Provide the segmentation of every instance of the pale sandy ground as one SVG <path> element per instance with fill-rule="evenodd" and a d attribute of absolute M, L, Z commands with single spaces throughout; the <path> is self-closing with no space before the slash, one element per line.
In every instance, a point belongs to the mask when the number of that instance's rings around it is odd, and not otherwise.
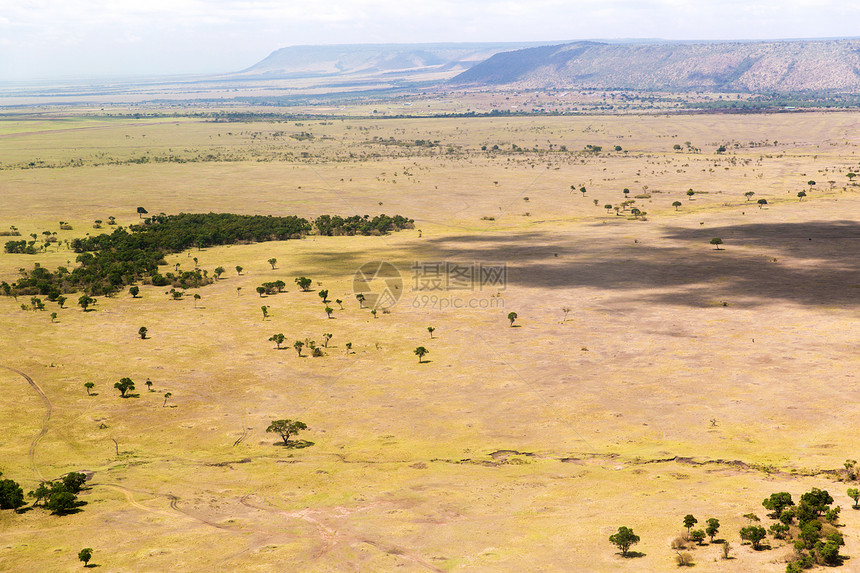
<path fill-rule="evenodd" d="M 367 149 L 356 125 L 303 125 L 287 131 L 312 130 L 334 138 L 316 143 L 278 140 L 264 145 L 318 151 L 319 162 L 153 164 L 0 171 L 0 229 L 16 224 L 25 235 L 72 222 L 60 239 L 95 232 L 89 222 L 115 214 L 122 225 L 137 221 L 138 204 L 153 212 L 204 211 L 314 215 L 321 213 L 400 213 L 417 219 L 416 228 L 386 237 L 323 238 L 216 248 L 170 257 L 169 263 L 228 268 L 225 278 L 198 291 L 202 301 L 169 301 L 162 288 L 142 287 L 142 298 L 102 298 L 90 314 L 70 303 L 53 325 L 46 313 L 23 312 L 18 301 L 0 298 L 0 364 L 26 372 L 43 390 L 53 409 L 41 440 L 45 402 L 21 376 L 0 369 L 1 471 L 27 489 L 70 470 L 94 471 L 83 512 L 66 517 L 0 512 L 0 570 L 67 571 L 78 568 L 77 550 L 90 546 L 104 571 L 374 571 L 393 570 L 518 571 L 665 571 L 675 569 L 670 543 L 681 531 L 684 514 L 719 518 L 735 559 L 723 561 L 719 544 L 692 549 L 698 571 L 783 571 L 788 548 L 772 540 L 773 549 L 755 553 L 737 537 L 748 511 L 766 517 L 760 501 L 774 491 L 829 490 L 843 508 L 844 553 L 857 559 L 860 516 L 831 475 L 807 476 L 857 458 L 858 266 L 860 196 L 843 175 L 858 161 L 851 113 L 791 116 L 706 116 L 687 118 L 579 118 L 361 123 L 380 136 L 414 139 L 421 134 L 473 150 L 451 158 L 428 156 L 331 161 L 345 149 Z M 507 288 L 445 294 L 493 308 L 440 309 L 409 291 L 390 312 L 375 319 L 352 298 L 352 273 L 369 259 L 397 263 L 410 287 L 412 261 L 507 263 Z M 236 134 L 263 129 L 262 125 L 179 124 L 165 124 L 3 138 L 4 162 L 65 157 L 64 137 L 73 137 L 89 155 L 204 148 L 220 132 L 231 150 L 273 152 Z M 486 157 L 475 149 L 492 140 L 544 146 L 549 138 L 574 148 L 617 141 L 630 152 L 594 159 L 508 156 Z M 270 420 L 285 417 L 306 421 L 310 448 L 286 450 L 264 431 Z M 15 280 L 18 267 L 74 263 L 73 252 L 53 249 L 35 257 L 0 254 L 0 280 Z M 301 358 L 266 341 L 276 331 L 292 340 L 334 334 L 326 358 Z M 638 199 L 647 221 L 607 215 L 602 205 L 622 201 L 622 186 L 639 195 L 648 184 L 652 199 Z M 328 321 L 317 295 L 293 288 L 293 277 L 309 276 L 345 303 Z M 606 540 L 622 524 L 641 535 L 640 557 L 623 560 Z M 737 150 L 734 163 L 705 146 L 732 137 L 744 142 L 778 139 L 777 148 Z M 139 398 L 121 400 L 112 384 L 125 375 L 137 381 Z M 280 277 L 289 292 L 260 299 L 253 287 Z M 702 154 L 673 153 L 672 144 L 690 139 Z M 743 199 L 746 189 L 770 202 L 763 210 Z M 819 182 L 802 203 L 795 196 L 810 178 Z M 431 350 L 422 365 L 411 352 L 419 344 Z M 144 324 L 152 337 L 142 342 L 135 333 Z M 86 397 L 85 381 L 94 381 L 97 396 Z M 520 315 L 513 329 L 504 317 L 512 310 Z M 711 237 L 722 237 L 724 251 L 709 246 Z M 269 305 L 271 317 L 262 321 L 261 304 Z M 709 192 L 687 199 L 687 188 Z M 584 198 L 569 185 L 589 187 Z"/>

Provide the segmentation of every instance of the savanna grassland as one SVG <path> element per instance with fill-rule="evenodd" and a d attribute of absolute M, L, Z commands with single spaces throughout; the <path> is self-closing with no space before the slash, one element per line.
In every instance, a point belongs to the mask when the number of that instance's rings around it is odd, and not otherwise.
<path fill-rule="evenodd" d="M 761 501 L 771 493 L 827 489 L 840 506 L 846 571 L 860 558 L 860 511 L 852 511 L 839 470 L 857 455 L 858 310 L 860 306 L 860 193 L 847 174 L 860 170 L 860 114 L 794 113 L 764 115 L 604 116 L 283 120 L 215 122 L 197 117 L 122 117 L 61 111 L 6 115 L 0 122 L 0 230 L 56 239 L 35 255 L 0 253 L 0 281 L 16 282 L 20 268 L 74 266 L 76 255 L 64 241 L 103 232 L 140 222 L 137 206 L 154 213 L 211 212 L 276 215 L 402 215 L 415 220 L 414 228 L 382 236 L 310 236 L 294 240 L 218 246 L 168 255 L 165 268 L 227 269 L 220 279 L 174 300 L 167 288 L 141 284 L 139 296 L 100 297 L 88 313 L 75 304 L 81 293 L 69 294 L 64 308 L 46 301 L 46 311 L 22 310 L 31 297 L 0 296 L 0 471 L 28 491 L 71 470 L 88 473 L 81 512 L 59 517 L 39 508 L 21 513 L 0 511 L 0 570 L 72 571 L 84 546 L 105 571 L 663 571 L 676 569 L 671 541 L 683 533 L 683 516 L 717 517 L 734 559 L 724 560 L 719 543 L 690 547 L 698 571 L 784 571 L 792 543 L 768 537 L 770 549 L 755 551 L 737 536 L 752 511 L 768 525 Z M 432 292 L 414 290 L 414 262 L 507 265 L 506 285 Z M 353 274 L 369 261 L 389 261 L 401 270 L 404 288 L 398 304 L 374 315 L 353 296 Z M 287 448 L 266 427 L 282 417 L 306 422 L 308 447 Z M 622 558 L 607 538 L 623 524 L 641 536 L 634 558 Z M 322 357 L 298 356 L 292 341 L 322 340 L 332 334 Z M 113 384 L 125 376 L 136 382 L 135 397 L 121 398 Z M 283 279 L 287 292 L 260 297 L 257 285 Z M 328 318 L 316 290 L 342 301 Z M 300 275 L 313 279 L 310 293 L 294 285 Z M 268 339 L 277 332 L 286 335 L 282 350 Z M 412 350 L 420 345 L 430 351 L 420 364 Z"/>

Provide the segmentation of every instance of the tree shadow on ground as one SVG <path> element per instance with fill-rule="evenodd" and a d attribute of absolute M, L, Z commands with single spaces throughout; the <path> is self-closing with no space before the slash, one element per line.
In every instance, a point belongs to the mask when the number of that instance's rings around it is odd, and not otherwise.
<path fill-rule="evenodd" d="M 427 240 L 441 260 L 478 262 L 485 265 L 507 263 L 507 285 L 552 288 L 588 287 L 620 291 L 647 289 L 653 291 L 637 298 L 657 303 L 709 307 L 716 300 L 736 301 L 743 298 L 745 305 L 766 303 L 775 299 L 813 306 L 857 306 L 860 301 L 860 224 L 854 220 L 829 222 L 748 224 L 706 228 L 666 228 L 659 239 L 633 243 L 616 229 L 600 242 L 546 232 L 513 233 L 502 235 L 464 235 Z M 713 250 L 708 242 L 714 237 L 722 238 L 725 249 Z"/>
<path fill-rule="evenodd" d="M 621 555 L 619 552 L 618 554 L 627 559 L 638 558 L 640 558 L 648 555 L 643 552 L 635 551 L 629 551 L 625 554 L 627 555 Z"/>
<path fill-rule="evenodd" d="M 310 441 L 304 440 L 291 440 L 286 443 L 282 442 L 284 441 L 274 443 L 274 445 L 288 449 L 301 449 L 309 447 L 315 445 L 315 443 Z"/>

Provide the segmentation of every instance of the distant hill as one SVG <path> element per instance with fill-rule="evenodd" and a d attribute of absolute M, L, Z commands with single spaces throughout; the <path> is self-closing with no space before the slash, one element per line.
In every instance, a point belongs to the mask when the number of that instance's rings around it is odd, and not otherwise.
<path fill-rule="evenodd" d="M 584 88 L 671 91 L 693 91 L 698 90 L 765 93 L 776 92 L 783 93 L 813 91 L 860 92 L 860 39 L 840 40 L 790 40 L 784 41 L 673 43 L 666 42 L 630 43 L 577 42 L 563 45 L 533 47 L 496 54 L 453 78 L 448 84 L 456 86 L 504 86 L 521 89 L 538 88 Z"/>
<path fill-rule="evenodd" d="M 274 52 L 255 65 L 234 75 L 272 79 L 315 78 L 339 78 L 343 80 L 358 78 L 394 79 L 401 77 L 436 79 L 448 79 L 500 52 L 540 45 L 540 43 L 449 43 L 427 44 L 375 44 L 284 47 Z"/>

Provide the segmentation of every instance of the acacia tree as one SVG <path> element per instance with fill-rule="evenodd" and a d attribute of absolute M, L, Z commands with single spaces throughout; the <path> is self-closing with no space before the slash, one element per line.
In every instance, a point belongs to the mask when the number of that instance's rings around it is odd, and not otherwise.
<path fill-rule="evenodd" d="M 765 199 L 759 199 L 757 202 L 758 206 L 759 204 L 760 210 L 764 205 L 768 204 L 767 200 Z"/>
<path fill-rule="evenodd" d="M 518 317 L 517 313 L 515 312 L 511 312 L 509 313 L 508 313 L 507 317 L 510 322 L 510 326 L 512 327 L 514 326 L 514 322 Z"/>
<path fill-rule="evenodd" d="M 147 327 L 143 326 L 139 328 L 138 333 L 141 339 L 146 339 L 148 330 Z"/>
<path fill-rule="evenodd" d="M 123 398 L 127 397 L 125 392 L 133 391 L 135 388 L 134 382 L 128 377 L 120 378 L 120 381 L 114 384 L 114 387 L 120 391 Z"/>
<path fill-rule="evenodd" d="M 139 287 L 135 285 L 134 285 L 129 288 L 129 294 L 131 294 L 132 298 L 137 298 L 139 293 Z"/>
<path fill-rule="evenodd" d="M 707 521 L 707 526 L 705 530 L 706 534 L 709 536 L 711 544 L 714 542 L 714 538 L 717 534 L 719 530 L 720 526 L 719 520 L 715 518 L 709 518 Z"/>
<path fill-rule="evenodd" d="M 137 207 L 137 213 L 139 214 L 139 218 L 143 218 L 143 216 L 144 214 L 148 214 L 148 211 L 143 207 Z"/>
<path fill-rule="evenodd" d="M 264 305 L 260 307 L 262 308 L 261 309 L 264 321 L 268 316 L 268 309 L 269 307 L 265 305 Z"/>
<path fill-rule="evenodd" d="M 359 293 L 357 295 L 356 293 L 356 298 L 358 301 L 360 305 L 360 308 L 363 308 L 363 304 L 365 300 L 365 296 L 363 294 Z"/>
<path fill-rule="evenodd" d="M 304 345 L 305 344 L 301 341 L 298 340 L 294 342 L 293 346 L 295 350 L 296 350 L 299 357 L 303 356 L 302 355 L 301 352 Z"/>
<path fill-rule="evenodd" d="M 277 346 L 277 349 L 281 350 L 281 345 L 284 341 L 285 337 L 283 333 L 278 333 L 269 338 L 268 340 L 272 342 L 275 342 Z"/>
<path fill-rule="evenodd" d="M 419 346 L 414 350 L 414 354 L 418 356 L 419 362 L 419 364 L 422 363 L 423 359 L 424 356 L 430 352 L 423 346 Z"/>
<path fill-rule="evenodd" d="M 309 278 L 302 276 L 295 279 L 296 284 L 300 287 L 302 291 L 307 292 L 313 281 Z"/>
<path fill-rule="evenodd" d="M 324 347 L 327 348 L 327 346 L 330 340 L 333 336 L 331 333 L 325 333 L 323 334 L 324 342 Z"/>
<path fill-rule="evenodd" d="M 715 237 L 710 240 L 710 244 L 714 245 L 716 249 L 717 250 L 721 250 L 719 245 L 723 244 L 723 243 L 722 239 L 718 237 Z"/>
<path fill-rule="evenodd" d="M 86 389 L 88 396 L 91 395 L 91 390 L 94 386 L 94 383 L 92 382 L 86 382 L 84 385 Z"/>
<path fill-rule="evenodd" d="M 618 532 L 609 537 L 609 541 L 618 547 L 621 552 L 623 557 L 626 557 L 630 547 L 640 541 L 640 537 L 635 534 L 632 529 L 623 526 L 618 528 Z"/>
<path fill-rule="evenodd" d="M 674 201 L 671 205 L 675 208 L 676 212 L 681 205 L 682 207 L 682 203 L 679 201 Z"/>
<path fill-rule="evenodd" d="M 243 270 L 243 267 L 239 265 L 238 264 L 235 268 L 235 271 L 236 269 L 238 275 L 241 275 Z"/>
<path fill-rule="evenodd" d="M 848 488 L 847 493 L 848 497 L 852 498 L 854 501 L 853 509 L 860 509 L 860 489 L 856 488 Z"/>
<path fill-rule="evenodd" d="M 327 315 L 327 318 L 331 319 L 332 315 L 334 309 L 332 307 L 326 306 L 325 309 L 324 309 Z"/>
<path fill-rule="evenodd" d="M 273 270 L 276 268 L 277 260 L 276 258 L 269 258 L 267 262 L 271 265 Z"/>
<path fill-rule="evenodd" d="M 83 308 L 84 312 L 88 312 L 90 306 L 96 303 L 95 299 L 87 295 L 82 295 L 78 300 L 78 304 Z"/>
<path fill-rule="evenodd" d="M 690 535 L 690 531 L 693 526 L 698 522 L 696 518 L 691 514 L 689 514 L 684 517 L 683 522 L 684 526 L 687 530 L 687 536 L 689 540 Z"/>
<path fill-rule="evenodd" d="M 223 266 L 219 266 L 214 269 L 214 273 L 216 280 L 220 279 L 220 277 L 225 271 L 224 267 Z"/>
<path fill-rule="evenodd" d="M 290 445 L 290 437 L 296 434 L 300 431 L 309 429 L 305 423 L 288 419 L 283 419 L 281 420 L 273 420 L 266 430 L 267 433 L 278 433 L 284 441 L 284 445 Z"/>
<path fill-rule="evenodd" d="M 431 340 L 433 337 L 433 332 L 435 331 L 435 327 L 431 326 L 430 325 L 427 329 L 430 335 Z"/>
<path fill-rule="evenodd" d="M 780 492 L 778 493 L 773 493 L 767 498 L 763 500 L 762 505 L 767 509 L 772 511 L 771 517 L 778 519 L 786 508 L 795 505 L 789 492 Z"/>
<path fill-rule="evenodd" d="M 745 527 L 740 530 L 740 537 L 744 540 L 750 541 L 754 550 L 760 549 L 760 543 L 766 536 L 766 531 L 764 527 L 755 525 L 751 525 Z"/>
<path fill-rule="evenodd" d="M 167 392 L 164 394 L 164 398 L 163 407 L 166 407 L 167 402 L 170 397 L 172 397 L 172 393 L 171 392 Z"/>
<path fill-rule="evenodd" d="M 319 290 L 318 294 L 322 300 L 323 303 L 328 303 L 327 297 L 329 292 L 328 290 Z"/>
<path fill-rule="evenodd" d="M 744 197 L 745 196 L 747 201 L 749 201 L 755 194 L 755 192 L 751 191 L 747 191 L 749 192 L 744 193 Z"/>

